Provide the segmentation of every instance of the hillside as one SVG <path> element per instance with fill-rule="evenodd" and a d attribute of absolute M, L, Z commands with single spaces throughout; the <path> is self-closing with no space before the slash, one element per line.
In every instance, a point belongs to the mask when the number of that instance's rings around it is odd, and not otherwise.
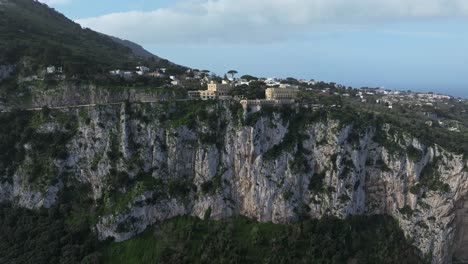
<path fill-rule="evenodd" d="M 109 36 L 112 40 L 124 46 L 129 48 L 135 56 L 138 56 L 144 58 L 149 59 L 153 58 L 154 60 L 159 61 L 163 60 L 163 59 L 151 53 L 143 48 L 142 46 L 128 40 L 124 40 L 116 37 L 110 36 Z"/>
<path fill-rule="evenodd" d="M 64 71 L 70 74 L 90 74 L 102 72 L 114 68 L 128 68 L 144 62 L 149 66 L 174 66 L 169 61 L 150 56 L 149 53 L 135 52 L 126 45 L 116 42 L 110 37 L 93 31 L 89 29 L 85 29 L 46 5 L 32 0 L 0 0 L 0 48 L 0 65 L 14 64 L 27 74 L 36 72 L 38 68 L 47 65 L 59 65 L 64 67 Z"/>

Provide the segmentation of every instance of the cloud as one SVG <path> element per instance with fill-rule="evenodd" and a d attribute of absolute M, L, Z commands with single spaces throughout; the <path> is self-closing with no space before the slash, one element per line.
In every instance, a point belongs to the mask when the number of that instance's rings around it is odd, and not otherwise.
<path fill-rule="evenodd" d="M 323 27 L 332 25 L 336 26 L 363 25 L 379 23 L 398 22 L 405 20 L 418 20 L 431 18 L 468 17 L 468 0 L 462 0 L 183 0 L 172 6 L 149 11 L 133 11 L 109 14 L 97 17 L 80 19 L 76 21 L 81 25 L 108 34 L 148 44 L 163 43 L 177 43 L 224 42 L 228 43 L 237 42 L 268 42 L 287 39 L 294 35 L 300 35 L 306 32 L 313 32 Z"/>
<path fill-rule="evenodd" d="M 409 37 L 415 37 L 436 38 L 449 38 L 454 36 L 446 32 L 430 31 L 424 31 L 426 32 L 418 31 L 405 31 L 385 30 L 381 30 L 377 32 L 379 33 L 396 36 Z"/>
<path fill-rule="evenodd" d="M 72 1 L 70 0 L 40 0 L 38 1 L 46 4 L 49 5 L 59 5 L 68 4 Z"/>

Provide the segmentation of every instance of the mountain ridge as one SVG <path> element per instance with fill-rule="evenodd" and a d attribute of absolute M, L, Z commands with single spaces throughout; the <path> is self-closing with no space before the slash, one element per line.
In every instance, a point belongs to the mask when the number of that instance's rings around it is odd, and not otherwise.
<path fill-rule="evenodd" d="M 20 71 L 33 72 L 39 67 L 43 67 L 47 65 L 62 65 L 66 72 L 74 74 L 84 74 L 102 73 L 114 68 L 131 68 L 141 63 L 154 67 L 182 67 L 159 57 L 145 50 L 138 44 L 128 41 L 122 40 L 96 32 L 88 28 L 83 28 L 79 25 L 54 9 L 47 6 L 46 4 L 31 0 L 2 0 L 0 8 L 0 39 L 5 40 L 0 43 L 0 64 L 16 64 L 20 66 Z"/>

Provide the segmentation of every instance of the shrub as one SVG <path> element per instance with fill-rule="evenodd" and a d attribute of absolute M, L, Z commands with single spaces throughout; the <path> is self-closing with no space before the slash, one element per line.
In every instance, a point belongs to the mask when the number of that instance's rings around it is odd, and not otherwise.
<path fill-rule="evenodd" d="M 312 193 L 320 193 L 324 192 L 324 187 L 323 180 L 324 180 L 326 175 L 325 172 L 320 172 L 322 173 L 315 173 L 312 177 L 309 183 L 308 188 Z"/>
<path fill-rule="evenodd" d="M 406 151 L 409 159 L 413 161 L 419 161 L 422 157 L 422 152 L 418 149 L 412 146 L 409 146 Z"/>

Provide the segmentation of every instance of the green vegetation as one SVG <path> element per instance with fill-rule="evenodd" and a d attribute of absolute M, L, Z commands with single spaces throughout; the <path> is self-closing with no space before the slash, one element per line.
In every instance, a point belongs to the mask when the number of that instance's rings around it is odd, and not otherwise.
<path fill-rule="evenodd" d="M 415 162 L 421 160 L 422 156 L 422 152 L 418 149 L 413 146 L 409 146 L 406 151 L 409 159 Z"/>
<path fill-rule="evenodd" d="M 41 112 L 22 112 L 0 113 L 0 120 L 2 124 L 0 128 L 0 147 L 3 151 L 0 154 L 0 175 L 6 175 L 7 179 L 0 179 L 3 181 L 11 181 L 11 176 L 28 153 L 31 160 L 25 168 L 26 176 L 30 183 L 49 183 L 57 177 L 57 172 L 52 160 L 62 160 L 67 159 L 66 144 L 76 132 L 77 126 L 77 117 L 69 114 L 68 118 L 64 118 L 65 114 L 59 111 L 50 112 L 46 107 Z M 52 120 L 58 120 L 61 128 L 50 131 L 38 131 L 39 126 Z M 26 144 L 29 148 L 26 152 Z"/>
<path fill-rule="evenodd" d="M 259 112 L 252 113 L 246 116 L 246 117 L 243 123 L 244 126 L 250 126 L 252 127 L 256 125 L 259 120 L 263 115 L 264 113 L 261 111 L 257 111 Z"/>
<path fill-rule="evenodd" d="M 0 250 L 2 253 L 0 257 L 0 263 L 28 263 L 47 264 L 70 263 L 99 263 L 100 259 L 100 255 L 97 251 L 99 244 L 97 240 L 93 235 L 89 227 L 85 225 L 70 227 L 64 221 L 68 215 L 66 211 L 65 207 L 46 209 L 35 211 L 24 209 L 16 208 L 9 205 L 0 204 L 0 245 Z"/>
<path fill-rule="evenodd" d="M 374 136 L 373 140 L 381 146 L 385 148 L 390 154 L 397 155 L 401 154 L 403 150 L 399 145 L 398 142 L 396 142 L 391 138 L 397 133 L 395 129 L 391 128 L 388 132 L 388 136 L 384 129 L 384 120 L 382 119 L 377 118 L 375 135 Z"/>
<path fill-rule="evenodd" d="M 244 112 L 243 106 L 239 103 L 235 102 L 237 103 L 231 103 L 229 106 L 229 110 L 232 116 L 232 118 L 233 122 L 236 127 L 242 124 Z"/>
<path fill-rule="evenodd" d="M 113 170 L 107 177 L 106 188 L 104 191 L 102 204 L 100 204 L 100 214 L 104 214 L 124 212 L 129 204 L 134 201 L 136 197 L 148 191 L 153 191 L 152 202 L 155 202 L 164 198 L 168 198 L 168 195 L 175 195 L 178 190 L 178 186 L 182 186 L 185 191 L 184 183 L 177 183 L 174 179 L 171 183 L 166 183 L 160 179 L 152 177 L 151 172 L 141 172 L 133 178 L 130 178 L 126 172 L 120 172 Z"/>
<path fill-rule="evenodd" d="M 29 123 L 31 118 L 30 114 L 26 112 L 14 112 L 12 113 L 8 113 L 0 114 L 0 136 L 0 175 L 4 175 L 8 178 L 2 178 L 1 181 L 11 181 L 11 178 L 19 165 L 23 160 L 25 155 L 25 151 L 22 145 L 31 138 L 32 131 L 27 129 Z"/>
<path fill-rule="evenodd" d="M 249 81 L 257 81 L 258 79 L 257 77 L 249 75 L 244 75 L 239 78 Z"/>
<path fill-rule="evenodd" d="M 186 126 L 190 129 L 196 128 L 197 124 L 197 120 L 201 122 L 207 122 L 211 126 L 216 127 L 218 120 L 218 113 L 215 108 L 216 104 L 216 101 L 190 101 L 188 102 L 182 102 L 168 103 L 165 107 L 167 111 L 160 119 L 160 121 L 168 121 L 170 127 L 175 128 L 182 126 Z M 214 112 L 207 112 L 211 109 Z"/>
<path fill-rule="evenodd" d="M 248 100 L 265 99 L 265 91 L 267 87 L 265 83 L 263 82 L 257 81 L 253 81 L 248 85 L 243 85 L 237 86 L 235 90 L 234 88 L 231 92 L 230 95 L 235 96 L 241 96 Z"/>
<path fill-rule="evenodd" d="M 168 61 L 158 61 L 137 57 L 132 53 L 131 49 L 116 42 L 107 36 L 88 29 L 84 29 L 80 26 L 54 10 L 39 2 L 30 0 L 8 0 L 6 4 L 0 6 L 0 46 L 0 61 L 15 63 L 22 59 L 28 58 L 29 63 L 20 70 L 27 74 L 35 72 L 42 66 L 50 65 L 63 66 L 66 74 L 73 75 L 85 75 L 105 72 L 113 68 L 133 68 L 143 61 L 148 65 L 172 66 Z"/>
<path fill-rule="evenodd" d="M 375 141 L 382 144 L 392 153 L 402 153 L 406 149 L 400 149 L 399 145 L 394 142 L 394 137 L 400 139 L 403 134 L 411 136 L 418 139 L 424 146 L 431 146 L 436 144 L 451 152 L 459 154 L 463 154 L 468 152 L 468 125 L 467 106 L 461 103 L 451 102 L 449 107 L 442 102 L 428 109 L 428 106 L 405 105 L 400 105 L 396 106 L 390 111 L 386 108 L 373 105 L 360 104 L 350 101 L 346 103 L 353 107 L 355 112 L 367 112 L 374 115 L 378 129 L 377 128 Z M 451 131 L 439 125 L 437 121 L 434 121 L 432 126 L 428 126 L 425 122 L 432 121 L 422 114 L 429 111 L 436 111 L 440 117 L 447 120 L 446 122 L 455 120 L 460 122 L 462 128 L 460 132 Z M 382 130 L 384 124 L 390 124 L 390 129 L 388 132 L 391 138 L 389 139 Z M 417 153 L 413 153 L 412 157 L 415 158 Z"/>
<path fill-rule="evenodd" d="M 442 182 L 440 178 L 440 174 L 438 172 L 439 161 L 436 159 L 431 162 L 432 163 L 427 164 L 421 172 L 421 175 L 419 181 L 420 185 L 426 188 L 430 191 L 446 192 L 450 192 L 450 186 L 446 183 Z"/>
<path fill-rule="evenodd" d="M 302 144 L 301 146 L 300 144 L 299 149 L 301 149 L 294 154 L 294 158 L 290 165 L 291 169 L 293 173 L 308 173 L 312 170 L 304 154 L 309 151 L 302 148 Z"/>
<path fill-rule="evenodd" d="M 125 242 L 109 244 L 103 248 L 104 263 L 142 264 L 149 263 L 348 263 L 352 261 L 359 263 L 423 263 L 417 254 L 416 250 L 405 238 L 396 221 L 389 217 L 381 216 L 366 217 L 362 216 L 343 220 L 327 217 L 320 220 L 308 220 L 288 226 L 268 223 L 260 223 L 241 217 L 219 222 L 188 217 L 180 217 L 164 222 L 149 229 L 135 238 Z"/>
<path fill-rule="evenodd" d="M 325 191 L 325 187 L 323 182 L 325 178 L 326 175 L 325 172 L 321 172 L 323 173 L 317 173 L 313 175 L 309 183 L 308 188 L 312 193 L 321 193 Z"/>
<path fill-rule="evenodd" d="M 292 196 L 293 198 L 294 193 L 292 191 L 288 190 L 289 191 L 286 191 L 282 193 L 282 197 L 287 201 L 291 200 Z"/>
<path fill-rule="evenodd" d="M 352 199 L 346 194 L 343 194 L 339 196 L 338 199 L 341 203 L 346 203 Z"/>
<path fill-rule="evenodd" d="M 196 186 L 191 182 L 187 180 L 183 179 L 173 179 L 168 182 L 167 189 L 167 191 L 170 197 L 173 198 L 183 198 L 188 196 L 192 191 L 196 191 Z"/>
<path fill-rule="evenodd" d="M 418 183 L 415 185 L 410 187 L 409 191 L 411 191 L 409 192 L 415 195 L 419 195 L 420 193 L 421 188 L 422 188 L 420 184 Z"/>
<path fill-rule="evenodd" d="M 413 211 L 411 207 L 407 205 L 406 205 L 400 209 L 399 210 L 400 213 L 408 217 L 412 215 L 413 213 Z"/>
<path fill-rule="evenodd" d="M 201 184 L 201 190 L 203 194 L 214 195 L 222 186 L 222 175 L 224 174 L 225 170 L 218 170 L 217 174 L 210 180 L 207 181 Z"/>
<path fill-rule="evenodd" d="M 283 121 L 283 125 L 288 125 L 288 130 L 281 142 L 268 150 L 264 155 L 265 160 L 274 160 L 282 154 L 286 152 L 291 152 L 297 149 L 298 155 L 305 154 L 305 150 L 302 145 L 303 141 L 308 139 L 309 137 L 305 132 L 307 125 L 322 119 L 324 118 L 321 112 L 313 111 L 308 111 L 304 109 L 297 110 L 288 106 L 285 106 L 277 110 L 281 114 L 281 118 Z M 269 108 L 264 107 L 263 113 L 271 116 L 274 110 Z M 300 156 L 297 158 L 301 159 Z"/>

